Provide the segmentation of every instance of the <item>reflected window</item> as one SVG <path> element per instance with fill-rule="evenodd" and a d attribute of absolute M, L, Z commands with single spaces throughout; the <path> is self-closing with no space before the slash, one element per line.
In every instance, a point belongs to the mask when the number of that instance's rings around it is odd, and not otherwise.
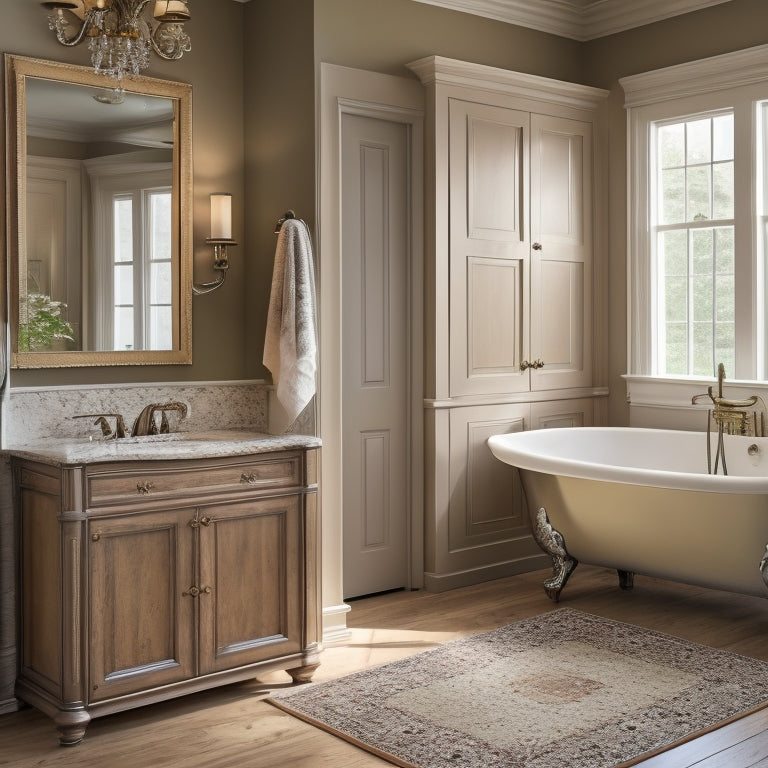
<path fill-rule="evenodd" d="M 171 188 L 136 189 L 131 193 L 114 194 L 111 207 L 113 218 L 112 255 L 113 348 L 117 350 L 150 349 L 163 350 L 172 349 L 172 249 L 170 220 L 171 210 Z"/>

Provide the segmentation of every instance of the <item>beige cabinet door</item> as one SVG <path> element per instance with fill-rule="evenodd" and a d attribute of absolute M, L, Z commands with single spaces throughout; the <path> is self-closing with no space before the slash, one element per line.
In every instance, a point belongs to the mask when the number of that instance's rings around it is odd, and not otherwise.
<path fill-rule="evenodd" d="M 121 517 L 93 520 L 89 528 L 90 700 L 96 701 L 190 678 L 196 673 L 194 638 L 195 597 L 183 594 L 194 584 L 193 531 L 188 525 L 194 514 L 188 509 L 168 512 L 135 513 Z"/>
<path fill-rule="evenodd" d="M 531 115 L 531 122 L 531 324 L 531 359 L 543 362 L 543 366 L 531 369 L 531 387 L 534 391 L 589 386 L 592 379 L 592 297 L 592 182 L 591 123 L 542 115 Z"/>
<path fill-rule="evenodd" d="M 200 631 L 200 674 L 215 672 L 299 651 L 302 647 L 302 598 L 304 582 L 300 500 L 296 495 L 246 502 L 211 506 L 199 509 L 199 536 L 200 566 L 198 588 Z"/>
<path fill-rule="evenodd" d="M 450 396 L 520 392 L 529 390 L 529 374 L 521 370 L 521 363 L 528 357 L 528 277 L 530 242 L 528 231 L 528 172 L 529 113 L 480 103 L 451 99 L 449 103 L 450 319 Z"/>

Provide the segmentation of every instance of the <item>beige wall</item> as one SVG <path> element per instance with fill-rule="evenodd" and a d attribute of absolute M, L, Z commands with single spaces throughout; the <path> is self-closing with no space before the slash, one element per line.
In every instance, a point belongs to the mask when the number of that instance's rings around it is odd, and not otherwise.
<path fill-rule="evenodd" d="M 626 388 L 621 375 L 626 372 L 626 314 L 627 310 L 626 271 L 627 238 L 626 115 L 623 105 L 624 95 L 618 81 L 621 77 L 754 46 L 768 43 L 768 4 L 763 0 L 732 0 L 727 3 L 587 43 L 584 47 L 584 75 L 586 84 L 610 89 L 611 95 L 605 108 L 608 161 L 608 197 L 610 293 L 609 323 L 610 333 L 609 385 L 611 390 L 609 405 L 609 422 L 615 425 L 627 424 L 629 416 L 626 401 Z"/>
<path fill-rule="evenodd" d="M 582 76 L 581 45 L 576 42 L 544 33 L 408 0 L 318 0 L 315 4 L 315 46 L 318 61 L 372 70 L 389 74 L 414 77 L 405 65 L 409 62 L 428 55 L 437 55 L 570 81 L 579 82 Z"/>
<path fill-rule="evenodd" d="M 204 241 L 209 233 L 208 193 L 215 191 L 230 191 L 235 195 L 234 236 L 242 242 L 244 190 L 243 137 L 243 5 L 229 0 L 194 3 L 192 20 L 188 25 L 193 50 L 178 62 L 165 62 L 153 57 L 150 75 L 193 83 L 194 179 L 194 238 L 197 281 L 205 281 L 214 278 L 209 266 L 212 256 Z M 244 244 L 232 251 L 232 265 L 226 285 L 211 295 L 195 298 L 193 312 L 193 364 L 189 366 L 162 366 L 30 371 L 12 371 L 11 386 L 148 381 L 194 381 L 240 379 L 245 376 L 245 264 L 250 252 Z M 47 27 L 46 11 L 40 3 L 23 0 L 3 0 L 3 22 L 0 26 L 0 52 L 86 64 L 89 57 L 85 44 L 71 49 L 58 44 Z"/>
<path fill-rule="evenodd" d="M 210 380 L 268 376 L 260 361 L 275 242 L 272 231 L 276 219 L 290 207 L 309 222 L 317 239 L 315 172 L 315 91 L 319 61 L 412 77 L 405 63 L 426 55 L 435 54 L 611 89 L 606 110 L 610 291 L 610 423 L 622 424 L 627 420 L 624 385 L 621 376 L 626 366 L 626 149 L 623 95 L 617 81 L 620 76 L 768 42 L 768 4 L 763 0 L 737 0 L 585 44 L 409 0 L 261 0 L 244 4 L 218 0 L 195 4 L 189 28 L 194 50 L 177 64 L 153 60 L 151 74 L 191 82 L 194 87 L 195 254 L 198 280 L 210 279 L 208 250 L 204 243 L 208 225 L 207 194 L 224 188 L 235 193 L 235 235 L 242 245 L 232 250 L 232 265 L 226 285 L 216 293 L 194 299 L 193 366 L 13 372 L 12 385 L 134 381 Z M 11 6 L 0 29 L 0 51 L 84 63 L 87 55 L 82 47 L 70 50 L 56 44 L 46 29 L 45 10 L 30 0 L 4 0 Z"/>
<path fill-rule="evenodd" d="M 269 373 L 262 365 L 263 346 L 276 240 L 274 230 L 276 222 L 289 209 L 307 222 L 317 242 L 315 214 L 315 131 L 313 32 L 313 0 L 259 0 L 246 5 L 244 87 L 246 198 L 245 240 L 249 245 L 246 303 L 246 373 L 251 378 L 269 378 Z"/>

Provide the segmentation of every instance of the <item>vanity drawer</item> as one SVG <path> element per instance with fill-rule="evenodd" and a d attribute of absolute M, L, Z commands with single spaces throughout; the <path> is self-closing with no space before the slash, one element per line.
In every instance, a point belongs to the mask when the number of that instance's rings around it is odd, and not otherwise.
<path fill-rule="evenodd" d="M 197 499 L 206 494 L 218 494 L 224 492 L 247 492 L 286 488 L 298 485 L 301 481 L 301 460 L 298 454 L 284 455 L 262 460 L 219 464 L 201 464 L 190 462 L 180 462 L 172 466 L 166 464 L 161 468 L 124 466 L 113 471 L 89 472 L 87 485 L 88 507 L 94 507 L 133 502 L 142 499 L 175 497 Z"/>

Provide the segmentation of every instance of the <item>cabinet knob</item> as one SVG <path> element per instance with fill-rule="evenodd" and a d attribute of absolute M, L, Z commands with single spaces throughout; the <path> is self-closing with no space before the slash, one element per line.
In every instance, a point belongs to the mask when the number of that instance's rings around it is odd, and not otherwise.
<path fill-rule="evenodd" d="M 241 475 L 240 482 L 245 483 L 249 485 L 254 485 L 257 483 L 257 479 L 253 472 L 247 473 L 249 474 L 243 473 Z"/>
<path fill-rule="evenodd" d="M 153 483 L 146 481 L 139 481 L 136 486 L 138 495 L 148 495 L 151 491 L 153 487 Z"/>
<path fill-rule="evenodd" d="M 536 369 L 539 369 L 544 367 L 544 361 L 540 359 L 536 359 L 530 366 Z"/>
<path fill-rule="evenodd" d="M 211 594 L 212 591 L 210 586 L 203 587 L 202 589 L 198 587 L 193 585 L 186 591 L 181 594 L 184 596 L 189 596 L 196 597 L 202 594 Z"/>
<path fill-rule="evenodd" d="M 533 369 L 539 369 L 545 366 L 544 360 L 538 359 L 531 362 L 524 360 L 520 363 L 520 370 L 524 371 L 530 368 Z"/>
<path fill-rule="evenodd" d="M 543 248 L 542 244 L 538 242 L 534 242 L 532 245 L 533 250 L 539 251 Z"/>
<path fill-rule="evenodd" d="M 205 516 L 198 518 L 196 513 L 196 517 L 188 522 L 189 527 L 194 529 L 198 528 L 202 525 L 203 526 L 209 527 L 212 521 L 211 517 Z"/>

